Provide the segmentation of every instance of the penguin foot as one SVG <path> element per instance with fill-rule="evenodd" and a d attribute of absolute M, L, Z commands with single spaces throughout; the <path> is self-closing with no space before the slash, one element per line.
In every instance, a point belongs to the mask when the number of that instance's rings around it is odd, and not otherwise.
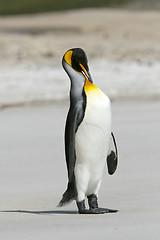
<path fill-rule="evenodd" d="M 79 214 L 100 214 L 111 213 L 115 213 L 119 211 L 117 210 L 116 210 L 105 208 L 96 208 L 94 209 L 87 209 L 79 210 Z"/>
<path fill-rule="evenodd" d="M 115 210 L 106 208 L 99 208 L 98 205 L 94 205 L 94 207 L 89 206 L 91 207 L 88 209 L 86 209 L 85 204 L 85 200 L 84 200 L 80 202 L 77 202 L 77 205 L 79 214 L 99 214 L 110 213 L 114 213 L 118 211 L 119 210 Z"/>
<path fill-rule="evenodd" d="M 101 212 L 104 213 L 115 213 L 119 211 L 117 210 L 105 208 L 99 208 L 98 205 L 98 200 L 96 195 L 94 194 L 90 195 L 88 197 L 88 203 L 91 211 L 92 210 L 99 211 L 101 214 Z"/>
<path fill-rule="evenodd" d="M 78 208 L 79 214 L 103 214 L 106 212 L 102 209 L 94 208 L 86 209 L 85 206 L 85 200 L 84 200 L 80 202 L 77 202 L 77 206 Z"/>
<path fill-rule="evenodd" d="M 105 208 L 97 208 L 101 211 L 104 211 L 106 213 L 114 213 L 118 212 L 118 210 Z"/>
<path fill-rule="evenodd" d="M 85 209 L 83 210 L 79 210 L 79 214 L 102 214 L 106 213 L 104 210 L 100 209 Z"/>

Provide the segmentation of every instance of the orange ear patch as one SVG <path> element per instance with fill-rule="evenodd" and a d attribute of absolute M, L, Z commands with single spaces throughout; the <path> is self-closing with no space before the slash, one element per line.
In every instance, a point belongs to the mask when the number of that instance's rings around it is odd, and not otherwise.
<path fill-rule="evenodd" d="M 71 60 L 73 51 L 71 50 L 67 52 L 66 53 L 64 57 L 65 60 L 72 68 L 72 64 Z"/>

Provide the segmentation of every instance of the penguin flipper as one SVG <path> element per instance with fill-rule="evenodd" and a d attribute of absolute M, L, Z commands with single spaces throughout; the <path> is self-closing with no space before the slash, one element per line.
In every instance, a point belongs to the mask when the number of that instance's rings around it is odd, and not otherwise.
<path fill-rule="evenodd" d="M 112 150 L 110 154 L 107 156 L 107 160 L 108 172 L 110 175 L 114 174 L 115 170 L 116 171 L 118 163 L 118 152 L 115 138 L 113 132 L 111 134 L 115 148 L 115 152 Z"/>
<path fill-rule="evenodd" d="M 69 182 L 71 182 L 73 178 L 74 173 L 74 169 L 76 160 L 75 147 L 75 136 L 77 129 L 79 125 L 78 121 L 79 111 L 78 107 L 75 105 L 74 107 L 70 107 L 67 118 L 65 130 L 65 151 L 66 161 L 68 173 L 68 178 Z"/>
<path fill-rule="evenodd" d="M 78 128 L 83 118 L 83 114 L 81 106 L 78 104 L 73 105 L 75 106 L 70 106 L 70 107 L 67 118 L 65 130 L 65 149 L 66 161 L 68 173 L 68 184 L 67 189 L 63 195 L 63 196 L 59 204 L 59 206 L 62 206 L 70 202 L 76 198 L 77 194 L 75 179 L 74 173 L 74 169 L 76 160 L 75 147 L 75 135 Z"/>

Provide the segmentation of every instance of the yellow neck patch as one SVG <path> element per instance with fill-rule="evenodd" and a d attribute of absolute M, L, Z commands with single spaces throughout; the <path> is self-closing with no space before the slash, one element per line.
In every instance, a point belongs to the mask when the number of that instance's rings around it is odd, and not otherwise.
<path fill-rule="evenodd" d="M 66 53 L 64 57 L 65 60 L 72 68 L 72 64 L 71 60 L 73 51 L 71 50 L 67 52 Z"/>
<path fill-rule="evenodd" d="M 85 92 L 87 92 L 93 90 L 98 90 L 98 87 L 92 83 L 86 78 L 86 80 L 84 88 Z"/>

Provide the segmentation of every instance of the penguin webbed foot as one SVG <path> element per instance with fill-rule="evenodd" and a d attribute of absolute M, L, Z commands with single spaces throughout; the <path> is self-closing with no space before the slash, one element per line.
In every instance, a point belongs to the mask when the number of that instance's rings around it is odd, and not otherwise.
<path fill-rule="evenodd" d="M 105 211 L 98 209 L 85 209 L 83 210 L 79 210 L 79 214 L 102 214 L 107 213 Z"/>
<path fill-rule="evenodd" d="M 93 210 L 98 211 L 100 212 L 98 213 L 115 213 L 119 211 L 117 210 L 105 208 L 102 208 L 98 207 L 98 200 L 96 195 L 94 194 L 92 194 L 88 196 L 88 203 L 91 210 L 95 209 Z"/>
<path fill-rule="evenodd" d="M 115 213 L 119 211 L 117 210 L 116 210 L 105 208 L 93 208 L 95 209 L 89 208 L 91 209 L 79 209 L 79 214 L 100 214 L 111 213 Z"/>
<path fill-rule="evenodd" d="M 84 200 L 80 202 L 77 202 L 77 205 L 79 214 L 102 214 L 106 212 L 103 210 L 101 210 L 97 208 L 92 209 L 94 208 L 86 209 L 85 206 L 85 200 Z"/>
<path fill-rule="evenodd" d="M 118 212 L 118 210 L 105 208 L 98 208 L 99 210 L 104 212 L 105 213 L 114 213 Z"/>
<path fill-rule="evenodd" d="M 101 214 L 106 212 L 104 211 L 100 211 L 100 210 L 95 208 L 93 209 L 94 208 L 86 209 L 85 204 L 85 200 L 84 200 L 80 202 L 77 201 L 77 205 L 79 214 Z"/>
<path fill-rule="evenodd" d="M 77 205 L 79 213 L 80 214 L 98 214 L 111 213 L 115 213 L 119 211 L 117 210 L 105 208 L 99 208 L 98 206 L 97 199 L 96 195 L 90 195 L 89 197 L 88 195 L 88 199 L 89 207 L 91 208 L 87 209 L 85 207 L 85 200 L 84 200 L 80 202 L 77 201 Z"/>

